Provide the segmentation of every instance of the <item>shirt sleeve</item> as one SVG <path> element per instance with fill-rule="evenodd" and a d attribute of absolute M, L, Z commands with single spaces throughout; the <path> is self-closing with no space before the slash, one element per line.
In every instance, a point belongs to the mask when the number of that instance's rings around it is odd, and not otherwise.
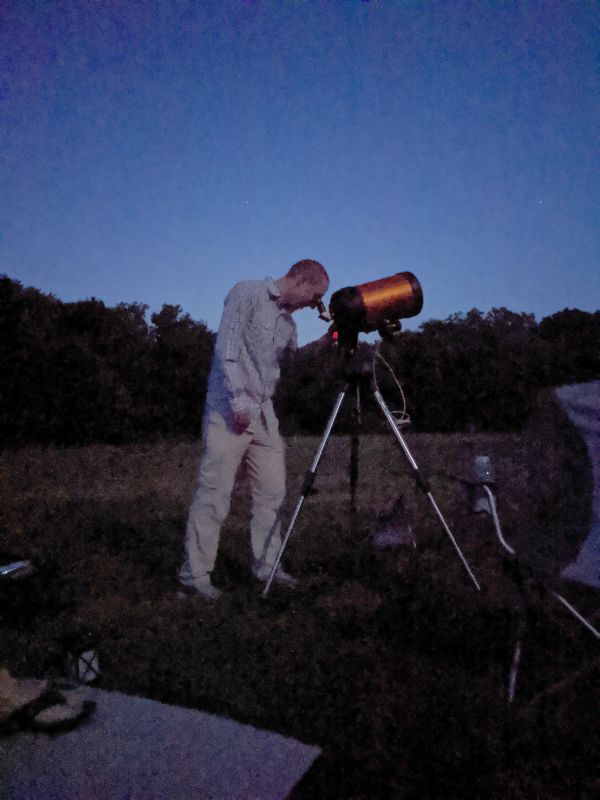
<path fill-rule="evenodd" d="M 287 348 L 291 353 L 295 353 L 297 351 L 298 347 L 297 329 L 296 324 L 292 321 L 292 328 L 290 337 L 288 343 Z"/>
<path fill-rule="evenodd" d="M 249 406 L 247 397 L 244 391 L 244 383 L 240 363 L 240 355 L 243 344 L 243 338 L 244 330 L 250 317 L 253 305 L 252 300 L 240 285 L 236 285 L 229 293 L 225 301 L 224 309 L 219 328 L 215 349 L 222 366 L 224 381 L 224 387 L 227 395 L 227 399 L 233 411 L 240 411 L 247 410 Z"/>

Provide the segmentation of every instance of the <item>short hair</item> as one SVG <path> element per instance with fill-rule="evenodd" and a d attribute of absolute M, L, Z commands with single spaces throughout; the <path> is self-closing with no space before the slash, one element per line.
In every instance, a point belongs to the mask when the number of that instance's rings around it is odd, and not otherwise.
<path fill-rule="evenodd" d="M 309 259 L 303 259 L 293 264 L 285 275 L 290 278 L 300 283 L 318 284 L 322 279 L 329 284 L 329 277 L 327 272 L 321 263 L 315 260 Z"/>

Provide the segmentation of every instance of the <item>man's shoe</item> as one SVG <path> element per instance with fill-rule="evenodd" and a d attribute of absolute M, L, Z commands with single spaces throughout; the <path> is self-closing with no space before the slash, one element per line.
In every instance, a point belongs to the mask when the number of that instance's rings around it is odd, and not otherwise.
<path fill-rule="evenodd" d="M 189 596 L 194 597 L 199 596 L 202 598 L 211 602 L 215 602 L 221 598 L 222 592 L 210 582 L 202 582 L 197 584 L 189 585 L 182 584 L 177 596 L 184 597 Z"/>
<path fill-rule="evenodd" d="M 293 589 L 297 588 L 299 581 L 288 573 L 284 571 L 280 565 L 276 571 L 273 579 L 273 583 L 284 588 Z M 272 567 L 263 566 L 254 570 L 253 571 L 256 578 L 266 584 L 270 575 Z"/>

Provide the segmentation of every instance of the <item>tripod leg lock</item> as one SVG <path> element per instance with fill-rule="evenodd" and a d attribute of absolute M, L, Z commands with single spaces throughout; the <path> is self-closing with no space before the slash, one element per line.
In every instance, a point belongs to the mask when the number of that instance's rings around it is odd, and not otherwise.
<path fill-rule="evenodd" d="M 430 494 L 430 488 L 426 480 L 422 476 L 419 469 L 413 470 L 415 480 L 419 489 L 426 495 Z"/>
<path fill-rule="evenodd" d="M 312 488 L 316 475 L 316 471 L 308 470 L 305 475 L 301 491 L 302 496 L 305 497 L 311 492 Z"/>

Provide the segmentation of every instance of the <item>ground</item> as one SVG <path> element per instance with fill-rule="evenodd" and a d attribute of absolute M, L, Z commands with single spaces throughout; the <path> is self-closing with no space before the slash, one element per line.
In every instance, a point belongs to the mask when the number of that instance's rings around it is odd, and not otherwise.
<path fill-rule="evenodd" d="M 198 442 L 166 441 L 145 445 L 4 451 L 0 453 L 0 554 L 34 560 L 38 570 L 29 579 L 2 585 L 0 660 L 21 676 L 60 673 L 66 651 L 91 640 L 100 652 L 102 686 L 216 713 L 320 745 L 324 754 L 294 792 L 293 800 L 381 798 L 592 798 L 600 791 L 597 769 L 600 652 L 597 641 L 554 600 L 551 591 L 558 589 L 599 627 L 597 592 L 557 581 L 558 566 L 570 557 L 585 529 L 587 474 L 580 447 L 554 411 L 547 408 L 521 434 L 406 434 L 408 443 L 482 588 L 477 592 L 429 504 L 414 483 L 404 455 L 391 436 L 361 437 L 354 512 L 349 503 L 349 440 L 333 436 L 319 467 L 314 494 L 307 498 L 285 555 L 286 567 L 301 579 L 298 591 L 273 590 L 266 600 L 251 576 L 247 521 L 247 490 L 242 474 L 223 533 L 216 578 L 225 595 L 217 605 L 177 598 L 175 578 L 199 449 Z M 489 454 L 496 472 L 498 506 L 506 537 L 519 548 L 519 568 L 501 552 L 489 516 L 471 513 L 468 479 L 475 454 Z M 288 440 L 288 520 L 319 439 L 300 437 Z M 382 550 L 373 547 L 373 535 L 394 518 L 394 503 L 404 498 L 403 524 L 411 526 L 417 544 Z M 515 702 L 507 704 L 507 680 L 522 603 L 529 608 Z"/>

